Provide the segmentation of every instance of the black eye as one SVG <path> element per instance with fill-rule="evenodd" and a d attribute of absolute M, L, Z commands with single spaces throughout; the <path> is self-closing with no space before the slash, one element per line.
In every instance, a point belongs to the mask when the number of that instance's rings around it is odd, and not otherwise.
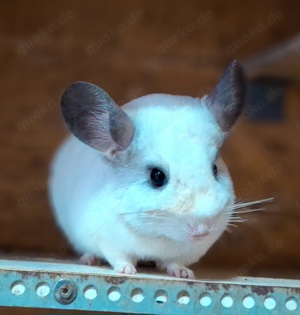
<path fill-rule="evenodd" d="M 216 165 L 217 164 L 213 164 L 212 171 L 215 178 L 218 174 L 218 169 Z"/>
<path fill-rule="evenodd" d="M 166 184 L 167 181 L 166 176 L 164 173 L 164 172 L 159 169 L 155 168 L 153 168 L 150 173 L 150 177 L 152 185 L 156 187 L 160 187 Z"/>

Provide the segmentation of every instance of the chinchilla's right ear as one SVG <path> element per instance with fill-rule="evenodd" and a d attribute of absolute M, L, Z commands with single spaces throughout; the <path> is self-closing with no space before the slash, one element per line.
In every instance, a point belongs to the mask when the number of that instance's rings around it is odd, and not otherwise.
<path fill-rule="evenodd" d="M 104 153 L 107 157 L 114 158 L 117 153 L 125 150 L 131 142 L 134 134 L 134 126 L 132 121 L 127 115 L 112 99 L 104 90 L 93 84 L 86 82 L 76 82 L 67 88 L 62 97 L 61 104 L 63 116 L 71 132 L 79 139 L 90 146 Z"/>
<path fill-rule="evenodd" d="M 208 95 L 207 100 L 207 105 L 215 117 L 222 130 L 227 133 L 232 127 L 241 113 L 244 102 L 245 90 L 245 80 L 242 69 L 237 60 L 234 60 L 227 68 L 220 79 L 218 83 L 212 92 Z"/>

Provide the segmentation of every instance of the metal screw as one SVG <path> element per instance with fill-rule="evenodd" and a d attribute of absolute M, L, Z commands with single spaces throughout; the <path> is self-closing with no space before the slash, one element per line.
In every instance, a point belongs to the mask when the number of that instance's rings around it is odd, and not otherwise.
<path fill-rule="evenodd" d="M 74 282 L 70 280 L 66 279 L 60 279 L 55 286 L 54 291 L 55 299 L 61 304 L 69 304 L 74 301 L 77 295 L 77 288 Z"/>

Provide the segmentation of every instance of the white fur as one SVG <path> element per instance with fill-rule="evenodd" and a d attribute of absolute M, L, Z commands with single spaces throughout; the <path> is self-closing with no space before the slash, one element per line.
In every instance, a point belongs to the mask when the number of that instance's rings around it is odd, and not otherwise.
<path fill-rule="evenodd" d="M 124 270 L 141 259 L 155 260 L 160 267 L 166 269 L 170 267 L 177 276 L 172 266 L 184 267 L 199 260 L 222 234 L 227 225 L 229 217 L 225 210 L 235 199 L 231 180 L 226 167 L 217 153 L 225 137 L 213 115 L 205 105 L 205 98 L 199 99 L 190 97 L 155 94 L 135 99 L 122 107 L 135 124 L 135 132 L 133 141 L 124 153 L 124 158 L 117 164 L 108 160 L 99 152 L 71 136 L 58 152 L 52 167 L 52 182 L 50 186 L 51 203 L 60 226 L 68 238 L 79 252 L 105 258 L 117 271 Z M 153 188 L 149 182 L 149 170 L 150 166 L 162 168 L 168 176 L 168 182 L 164 188 Z M 218 180 L 213 177 L 212 166 L 215 162 L 218 167 Z M 193 233 L 208 233 L 208 235 L 193 238 Z M 132 274 L 136 269 L 130 269 Z"/>

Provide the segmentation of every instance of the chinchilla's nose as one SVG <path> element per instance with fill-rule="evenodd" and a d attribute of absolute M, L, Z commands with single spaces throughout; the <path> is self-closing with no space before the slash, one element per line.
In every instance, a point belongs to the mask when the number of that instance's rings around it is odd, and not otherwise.
<path fill-rule="evenodd" d="M 211 224 L 207 224 L 209 223 L 205 224 L 191 225 L 189 225 L 189 228 L 190 236 L 194 238 L 202 237 L 206 236 L 210 233 L 211 229 Z"/>

